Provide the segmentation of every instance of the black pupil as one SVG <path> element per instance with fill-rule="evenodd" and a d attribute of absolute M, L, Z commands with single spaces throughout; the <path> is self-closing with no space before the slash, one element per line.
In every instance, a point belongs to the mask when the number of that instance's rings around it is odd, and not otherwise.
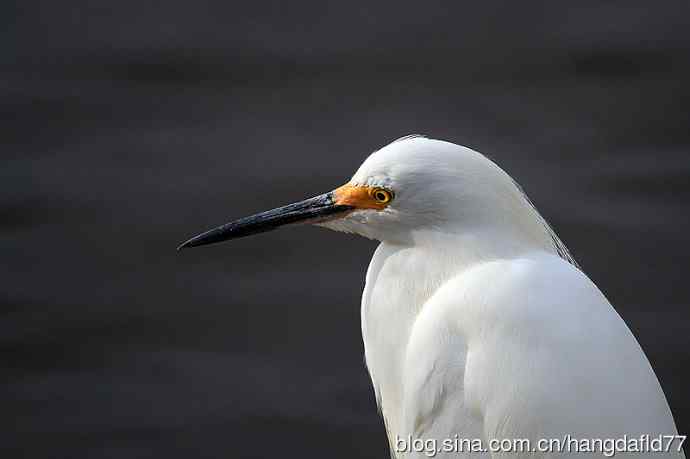
<path fill-rule="evenodd" d="M 377 195 L 377 199 L 381 201 L 382 201 L 386 200 L 386 196 L 385 193 L 381 192 L 378 192 Z"/>

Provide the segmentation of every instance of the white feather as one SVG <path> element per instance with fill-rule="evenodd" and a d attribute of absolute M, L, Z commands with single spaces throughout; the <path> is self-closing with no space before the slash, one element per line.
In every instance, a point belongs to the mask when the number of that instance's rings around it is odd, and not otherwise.
<path fill-rule="evenodd" d="M 322 224 L 333 229 L 352 232 L 382 241 L 369 266 L 362 301 L 362 328 L 366 360 L 393 450 L 398 438 L 444 439 L 456 437 L 481 439 L 500 438 L 559 438 L 567 434 L 577 438 L 615 438 L 626 435 L 677 433 L 669 407 L 650 364 L 629 329 L 595 285 L 577 267 L 565 247 L 508 174 L 479 153 L 453 144 L 414 136 L 401 139 L 372 154 L 352 178 L 352 183 L 387 187 L 395 191 L 395 199 L 385 211 L 358 211 L 343 219 Z M 546 454 L 525 454 L 530 457 L 557 456 Z M 671 452 L 667 456 L 684 457 L 682 453 Z"/>

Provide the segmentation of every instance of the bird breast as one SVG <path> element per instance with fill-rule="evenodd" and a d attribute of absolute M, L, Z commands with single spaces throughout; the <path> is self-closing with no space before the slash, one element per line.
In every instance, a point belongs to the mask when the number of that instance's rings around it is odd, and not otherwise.
<path fill-rule="evenodd" d="M 377 249 L 372 259 L 367 273 L 366 284 L 362 299 L 361 320 L 366 362 L 372 381 L 377 399 L 389 431 L 399 431 L 402 423 L 402 407 L 404 371 L 408 344 L 414 324 L 424 304 L 452 272 L 440 263 L 439 254 L 433 254 L 419 247 L 404 247 L 382 243 Z"/>

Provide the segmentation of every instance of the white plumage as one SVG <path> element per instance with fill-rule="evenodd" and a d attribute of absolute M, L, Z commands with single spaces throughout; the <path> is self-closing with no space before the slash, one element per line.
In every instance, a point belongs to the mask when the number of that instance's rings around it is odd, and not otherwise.
<path fill-rule="evenodd" d="M 448 439 L 458 435 L 464 438 L 529 438 L 536 444 L 540 438 L 612 438 L 676 433 L 674 422 L 662 390 L 649 363 L 631 332 L 598 288 L 576 266 L 561 243 L 510 177 L 490 160 L 472 150 L 445 142 L 419 137 L 403 138 L 370 155 L 350 182 L 390 188 L 397 194 L 394 202 L 383 211 L 362 210 L 322 226 L 353 232 L 382 241 L 370 262 L 361 307 L 366 360 L 393 451 L 399 438 Z M 668 456 L 684 457 L 675 444 Z M 543 457 L 559 455 L 554 452 L 524 456 Z M 459 457 L 455 450 L 446 456 Z"/>

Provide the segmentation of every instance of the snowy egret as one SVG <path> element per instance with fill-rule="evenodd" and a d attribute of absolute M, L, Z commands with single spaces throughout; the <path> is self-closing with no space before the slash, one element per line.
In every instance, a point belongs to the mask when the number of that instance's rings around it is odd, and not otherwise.
<path fill-rule="evenodd" d="M 520 456 L 547 457 L 575 454 L 574 441 L 615 439 L 677 434 L 672 415 L 655 373 L 629 328 L 591 280 L 579 269 L 567 249 L 510 176 L 488 158 L 468 148 L 420 136 L 404 136 L 370 155 L 347 184 L 325 194 L 235 221 L 189 239 L 180 248 L 199 246 L 272 230 L 287 224 L 310 223 L 340 231 L 354 233 L 380 241 L 368 269 L 360 308 L 366 362 L 394 457 L 432 455 L 454 457 Z M 490 442 L 496 439 L 529 439 L 531 450 L 524 451 Z M 543 440 L 570 439 L 570 446 L 544 446 Z M 664 455 L 684 458 L 676 442 Z M 475 449 L 458 439 L 479 439 L 483 447 Z"/>

